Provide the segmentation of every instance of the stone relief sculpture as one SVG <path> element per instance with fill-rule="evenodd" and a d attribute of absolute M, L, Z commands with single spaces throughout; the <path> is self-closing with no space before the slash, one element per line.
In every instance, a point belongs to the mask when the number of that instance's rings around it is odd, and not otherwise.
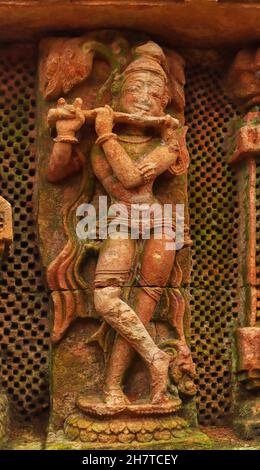
<path fill-rule="evenodd" d="M 105 32 L 74 39 L 49 39 L 42 44 L 41 81 L 42 92 L 46 100 L 58 99 L 57 106 L 44 105 L 48 126 L 54 136 L 54 144 L 47 159 L 46 139 L 39 149 L 42 160 L 39 177 L 39 224 L 40 236 L 48 256 L 44 259 L 47 269 L 47 278 L 53 301 L 53 342 L 57 343 L 54 364 L 54 389 L 53 430 L 58 427 L 62 415 L 65 420 L 65 433 L 70 439 L 86 433 L 79 423 L 90 423 L 93 416 L 107 417 L 102 426 L 117 422 L 125 423 L 137 416 L 147 415 L 152 423 L 153 415 L 164 414 L 170 427 L 171 415 L 181 407 L 182 400 L 194 395 L 196 389 L 194 383 L 195 369 L 187 341 L 189 316 L 187 287 L 189 278 L 189 250 L 190 246 L 186 181 L 189 159 L 185 144 L 184 107 L 184 64 L 182 58 L 173 51 L 165 51 L 157 44 L 147 39 L 127 37 L 114 32 Z M 100 195 L 107 196 L 110 231 L 106 239 L 101 239 L 102 219 L 96 225 L 97 235 L 82 240 L 77 231 L 78 209 L 83 203 L 90 202 L 100 211 L 98 203 Z M 62 350 L 65 343 L 71 349 L 72 342 L 88 363 L 91 349 L 101 358 L 100 349 L 104 352 L 102 373 L 96 366 L 81 363 L 76 385 L 71 392 L 66 390 L 62 412 L 60 399 L 56 394 L 67 373 Z M 135 223 L 137 237 L 131 238 L 132 206 L 145 205 L 150 217 L 149 238 L 141 232 L 137 213 Z M 47 235 L 47 224 L 43 219 L 48 203 L 47 187 L 56 201 L 56 209 L 51 202 L 49 224 L 57 215 L 57 206 L 61 208 L 62 219 L 52 232 L 54 243 L 50 247 Z M 168 249 L 169 242 L 173 248 L 176 241 L 176 203 L 184 206 L 184 238 L 181 247 Z M 97 383 L 94 385 L 84 377 L 84 367 L 91 369 Z M 64 232 L 64 245 L 54 242 L 60 232 Z M 174 205 L 173 213 L 166 213 L 164 205 L 168 202 Z M 109 212 L 113 204 L 117 204 L 120 214 Z M 90 430 L 85 440 L 97 439 Z M 81 345 L 74 343 L 79 333 Z M 155 236 L 158 230 L 162 232 L 162 237 Z M 145 383 L 145 391 L 137 378 Z M 112 431 L 111 439 L 118 440 Z M 69 94 L 66 101 L 62 95 Z M 72 357 L 75 352 L 67 351 Z"/>
<path fill-rule="evenodd" d="M 0 195 L 0 263 L 7 255 L 9 251 L 10 246 L 13 240 L 12 219 L 12 212 L 10 204 L 2 197 Z M 8 435 L 9 419 L 9 411 L 8 400 L 6 395 L 2 389 L 0 384 L 0 444 L 6 441 Z"/>
<path fill-rule="evenodd" d="M 243 323 L 237 330 L 236 334 L 237 356 L 237 376 L 240 386 L 237 390 L 235 403 L 237 411 L 235 419 L 235 424 L 238 431 L 244 438 L 251 438 L 259 435 L 259 424 L 260 352 L 259 281 L 257 246 L 258 242 L 258 189 L 258 172 L 260 149 L 260 115 L 259 111 L 260 99 L 259 65 L 258 60 L 259 49 L 251 48 L 239 51 L 229 69 L 226 82 L 226 87 L 230 97 L 238 106 L 242 116 L 230 131 L 229 148 L 230 160 L 237 172 L 240 189 L 241 218 L 240 222 L 241 244 L 241 251 L 244 255 L 241 267 L 243 278 L 244 297 L 243 308 Z"/>
<path fill-rule="evenodd" d="M 0 262 L 6 257 L 9 251 L 10 246 L 13 240 L 12 219 L 12 210 L 10 204 L 4 198 L 0 196 Z"/>
<path fill-rule="evenodd" d="M 260 2 L 247 0 L 191 1 L 61 1 L 31 2 L 1 2 L 0 123 L 0 449 L 9 450 L 84 450 L 83 464 L 117 463 L 113 457 L 95 457 L 93 450 L 141 450 L 145 463 L 150 450 L 151 463 L 176 463 L 175 449 L 204 450 L 259 449 L 260 423 L 260 91 L 259 16 Z"/>

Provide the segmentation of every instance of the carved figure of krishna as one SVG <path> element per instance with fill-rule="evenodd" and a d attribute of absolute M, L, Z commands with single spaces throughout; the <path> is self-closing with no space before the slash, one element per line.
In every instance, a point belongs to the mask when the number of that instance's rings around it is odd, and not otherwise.
<path fill-rule="evenodd" d="M 85 329 L 85 349 L 99 343 L 105 354 L 103 385 L 94 390 L 89 387 L 76 387 L 74 405 L 70 404 L 69 412 L 79 409 L 85 414 L 101 416 L 169 414 L 179 410 L 182 397 L 195 395 L 195 369 L 185 335 L 188 327 L 188 299 L 183 286 L 187 285 L 189 277 L 189 239 L 186 181 L 189 158 L 185 144 L 184 107 L 184 62 L 176 52 L 163 49 L 148 39 L 132 42 L 131 38 L 107 32 L 75 39 L 53 39 L 43 43 L 42 89 L 46 99 L 58 99 L 56 107 L 51 107 L 48 112 L 48 126 L 55 135 L 54 142 L 44 174 L 50 185 L 60 189 L 65 199 L 61 202 L 65 237 L 65 245 L 58 251 L 54 242 L 55 253 L 47 261 L 47 277 L 54 305 L 53 342 L 59 343 L 66 338 L 77 317 L 99 318 L 102 322 L 88 334 L 87 323 L 81 323 L 80 330 Z M 90 202 L 97 208 L 100 195 L 106 195 L 111 204 L 123 209 L 109 218 L 110 226 L 115 227 L 105 240 L 101 238 L 99 225 L 96 239 L 79 239 L 76 234 L 78 207 L 85 202 Z M 149 215 L 149 237 L 144 234 L 137 219 L 137 236 L 132 237 L 133 207 L 146 207 Z M 177 203 L 184 204 L 184 241 L 180 249 L 172 249 L 176 241 L 176 217 L 175 208 Z M 147 390 L 143 393 L 135 380 L 136 362 L 141 369 L 136 374 L 146 378 Z M 173 212 L 165 214 L 165 203 L 173 203 Z M 40 237 L 47 243 L 39 214 Z M 69 93 L 67 101 L 61 95 Z M 103 83 L 92 86 L 102 78 Z"/>

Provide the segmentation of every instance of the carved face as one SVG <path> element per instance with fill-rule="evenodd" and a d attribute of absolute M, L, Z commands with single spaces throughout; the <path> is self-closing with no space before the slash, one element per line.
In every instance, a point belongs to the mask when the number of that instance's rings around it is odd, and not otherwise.
<path fill-rule="evenodd" d="M 139 72 L 131 73 L 125 80 L 121 91 L 120 104 L 120 108 L 124 111 L 131 114 L 137 113 L 142 115 L 161 116 L 166 105 L 166 86 L 162 77 L 157 74 L 150 71 L 141 71 Z"/>

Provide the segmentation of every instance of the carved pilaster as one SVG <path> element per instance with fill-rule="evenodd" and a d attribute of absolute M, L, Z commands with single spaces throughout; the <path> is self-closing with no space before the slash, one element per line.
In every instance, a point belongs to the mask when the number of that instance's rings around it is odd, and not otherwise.
<path fill-rule="evenodd" d="M 11 244 L 13 240 L 12 215 L 12 211 L 11 206 L 4 198 L 0 196 L 0 263 L 8 253 Z M 9 418 L 8 400 L 6 395 L 1 386 L 1 377 L 0 380 L 0 445 L 5 442 L 8 436 Z M 1 277 L 1 271 L 0 274 Z M 0 373 L 1 376 L 1 370 Z"/>
<path fill-rule="evenodd" d="M 8 253 L 11 244 L 13 240 L 12 217 L 12 211 L 11 206 L 4 198 L 0 196 L 0 262 Z"/>
<path fill-rule="evenodd" d="M 230 144 L 229 148 L 230 162 L 236 169 L 239 176 L 241 209 L 240 230 L 241 257 L 240 261 L 243 283 L 242 287 L 244 302 L 244 310 L 241 324 L 236 333 L 237 358 L 236 363 L 237 378 L 240 385 L 237 391 L 235 404 L 237 417 L 235 421 L 236 428 L 241 435 L 247 438 L 259 436 L 260 424 L 260 306 L 259 302 L 260 294 L 260 274 L 257 262 L 257 254 L 259 243 L 259 237 L 257 229 L 257 222 L 260 216 L 257 198 L 257 187 L 260 183 L 257 179 L 257 168 L 260 164 L 260 116 L 259 107 L 260 103 L 259 54 L 259 49 L 246 49 L 239 52 L 230 68 L 227 79 L 227 88 L 230 96 L 240 108 L 242 118 L 235 123 L 230 135 Z"/>

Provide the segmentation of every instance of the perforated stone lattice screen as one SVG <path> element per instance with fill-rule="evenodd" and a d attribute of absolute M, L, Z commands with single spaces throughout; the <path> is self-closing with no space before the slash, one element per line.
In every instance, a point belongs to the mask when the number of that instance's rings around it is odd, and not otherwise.
<path fill-rule="evenodd" d="M 1 47 L 0 60 L 0 192 L 12 205 L 14 222 L 14 250 L 1 268 L 0 284 L 0 374 L 3 385 L 7 390 L 15 407 L 23 414 L 38 413 L 48 405 L 48 347 L 49 330 L 47 322 L 47 311 L 48 298 L 45 291 L 36 238 L 35 216 L 33 210 L 33 193 L 36 164 L 35 140 L 36 86 L 36 74 L 37 62 L 32 46 Z"/>
<path fill-rule="evenodd" d="M 193 265 L 191 291 L 192 296 L 191 307 L 192 318 L 191 329 L 191 343 L 193 355 L 197 365 L 198 387 L 197 404 L 201 424 L 221 424 L 230 411 L 232 390 L 231 381 L 231 340 L 238 313 L 237 291 L 238 287 L 238 239 L 239 219 L 237 187 L 235 174 L 228 165 L 224 150 L 224 143 L 230 121 L 236 117 L 236 112 L 223 93 L 221 86 L 221 77 L 218 71 L 196 67 L 187 70 L 186 106 L 186 120 L 189 127 L 188 136 L 188 144 L 191 160 L 189 175 L 189 193 L 191 237 L 193 241 Z"/>
<path fill-rule="evenodd" d="M 230 370 L 231 366 L 231 330 L 236 317 L 237 256 L 238 210 L 236 200 L 236 188 L 233 175 L 225 162 L 223 151 L 223 141 L 228 125 L 235 112 L 224 97 L 220 88 L 219 77 L 214 73 L 196 68 L 188 70 L 186 119 L 189 126 L 188 144 L 191 157 L 190 180 L 191 231 L 194 244 L 193 252 L 192 311 L 192 351 L 197 364 L 199 389 L 197 400 L 201 423 L 207 424 L 219 423 L 229 410 L 231 401 Z M 0 181 L 0 193 L 13 205 L 15 241 L 13 252 L 1 269 L 0 314 L 0 341 L 1 351 L 0 362 L 2 382 L 19 411 L 27 416 L 31 413 L 41 412 L 48 404 L 48 364 L 49 328 L 47 320 L 48 298 L 44 285 L 36 238 L 35 216 L 33 210 L 33 194 L 36 159 L 34 144 L 35 134 L 35 103 L 36 63 L 33 50 L 29 47 L 1 48 L 0 61 L 0 165 L 2 177 Z"/>

